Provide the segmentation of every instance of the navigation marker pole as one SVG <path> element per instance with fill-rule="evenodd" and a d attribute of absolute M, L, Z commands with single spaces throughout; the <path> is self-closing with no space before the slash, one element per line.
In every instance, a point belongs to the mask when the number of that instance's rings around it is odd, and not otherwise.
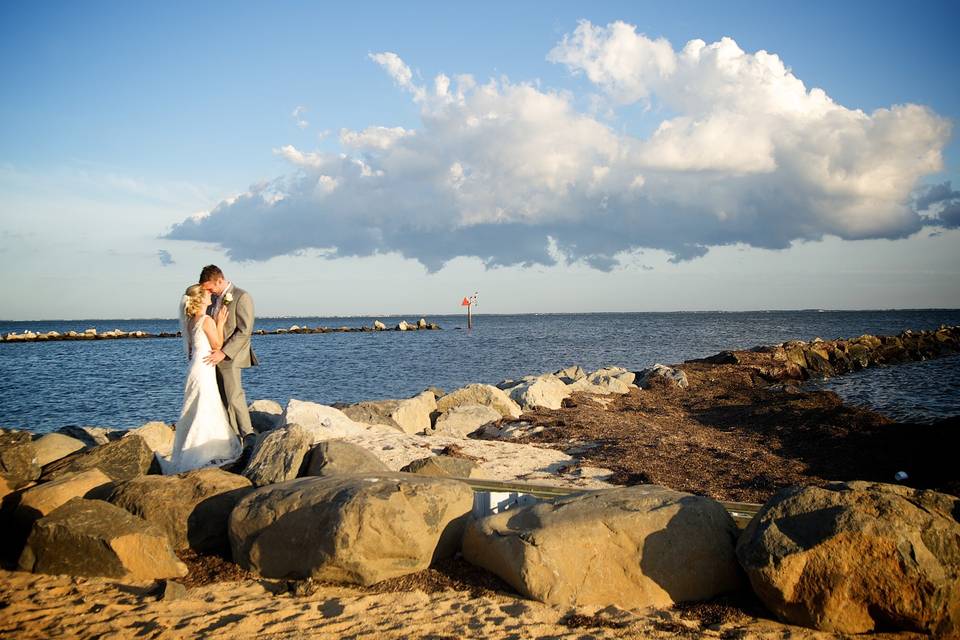
<path fill-rule="evenodd" d="M 477 304 L 477 291 L 472 296 L 463 298 L 461 305 L 467 307 L 467 316 L 468 330 L 472 330 L 472 307 Z"/>

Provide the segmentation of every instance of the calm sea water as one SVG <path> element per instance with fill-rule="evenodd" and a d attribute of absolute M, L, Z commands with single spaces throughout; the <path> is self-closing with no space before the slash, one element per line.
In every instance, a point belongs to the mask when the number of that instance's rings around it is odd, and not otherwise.
<path fill-rule="evenodd" d="M 589 369 L 615 364 L 636 371 L 658 362 L 675 363 L 725 350 L 798 339 L 854 337 L 864 333 L 888 334 L 960 324 L 960 310 L 917 310 L 911 311 L 824 312 L 815 311 L 510 315 L 478 315 L 472 332 L 466 330 L 463 316 L 434 316 L 427 319 L 441 324 L 443 331 L 254 336 L 253 345 L 262 365 L 243 373 L 248 400 L 267 398 L 284 404 L 291 398 L 328 403 L 411 396 L 432 385 L 450 390 L 471 382 L 491 383 L 577 364 Z M 185 364 L 182 343 L 176 339 L 0 344 L 0 426 L 45 432 L 70 424 L 128 428 L 152 420 L 175 421 L 179 413 Z M 893 418 L 929 421 L 960 413 L 960 358 L 953 358 L 871 370 L 832 380 L 825 384 L 851 401 L 889 413 Z M 0 323 L 0 332 L 99 329 L 177 331 L 176 320 L 85 320 Z M 313 318 L 259 319 L 256 326 L 267 330 L 292 326 L 359 326 L 372 324 L 374 318 Z M 390 325 L 401 318 L 378 317 Z"/>

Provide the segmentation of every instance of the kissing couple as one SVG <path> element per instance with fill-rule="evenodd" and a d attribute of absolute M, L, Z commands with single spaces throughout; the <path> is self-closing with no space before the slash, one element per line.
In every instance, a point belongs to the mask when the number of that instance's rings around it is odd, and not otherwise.
<path fill-rule="evenodd" d="M 164 473 L 169 475 L 209 466 L 226 464 L 238 459 L 254 436 L 241 378 L 241 370 L 259 364 L 251 346 L 251 338 L 254 322 L 254 306 L 252 296 L 226 279 L 221 269 L 213 264 L 202 269 L 198 283 L 189 286 L 182 297 L 179 316 L 188 365 L 181 413 L 175 427 L 175 437 L 170 461 L 163 461 Z"/>

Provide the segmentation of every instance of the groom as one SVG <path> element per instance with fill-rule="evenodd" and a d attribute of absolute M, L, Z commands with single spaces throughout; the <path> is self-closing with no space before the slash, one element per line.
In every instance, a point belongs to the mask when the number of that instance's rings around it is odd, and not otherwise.
<path fill-rule="evenodd" d="M 220 392 L 231 426 L 242 440 L 254 435 L 241 379 L 242 369 L 257 365 L 258 361 L 251 347 L 251 338 L 254 322 L 254 307 L 252 297 L 245 291 L 236 287 L 225 278 L 221 269 L 214 265 L 208 265 L 202 269 L 199 284 L 212 295 L 212 303 L 206 312 L 214 318 L 223 305 L 227 305 L 228 313 L 224 329 L 224 341 L 222 347 L 205 358 L 205 363 L 216 366 L 216 376 Z"/>

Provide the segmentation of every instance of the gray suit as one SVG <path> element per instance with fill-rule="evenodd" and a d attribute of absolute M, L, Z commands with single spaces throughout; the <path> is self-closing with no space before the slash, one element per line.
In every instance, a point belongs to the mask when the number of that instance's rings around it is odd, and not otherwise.
<path fill-rule="evenodd" d="M 240 437 L 255 433 L 252 427 L 241 378 L 242 369 L 257 365 L 258 361 L 251 347 L 251 339 L 254 323 L 254 306 L 252 298 L 246 291 L 231 285 L 223 295 L 232 294 L 233 300 L 227 304 L 228 313 L 224 329 L 224 341 L 221 350 L 227 357 L 216 366 L 216 375 L 222 399 L 232 427 Z M 208 311 L 212 316 L 220 301 L 216 298 Z"/>

